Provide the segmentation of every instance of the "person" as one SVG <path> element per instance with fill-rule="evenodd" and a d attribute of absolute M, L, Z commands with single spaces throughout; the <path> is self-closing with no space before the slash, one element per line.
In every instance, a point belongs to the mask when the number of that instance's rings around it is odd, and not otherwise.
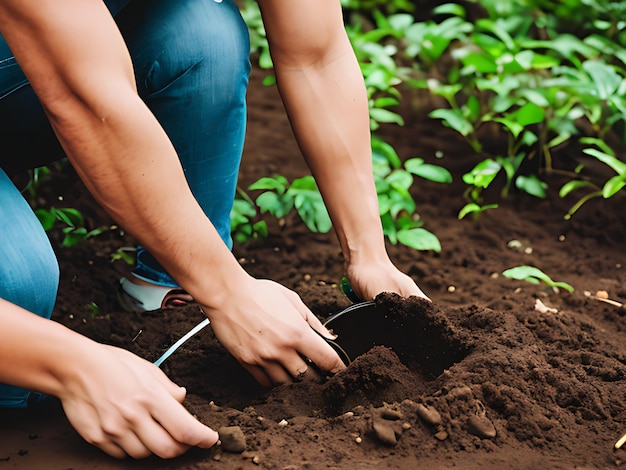
<path fill-rule="evenodd" d="M 118 223 L 141 243 L 136 270 L 122 283 L 122 298 L 143 310 L 194 300 L 210 320 L 217 339 L 262 385 L 286 383 L 307 370 L 307 358 L 322 370 L 335 374 L 345 366 L 322 336 L 333 337 L 294 292 L 275 282 L 251 277 L 232 256 L 229 221 L 245 134 L 246 92 L 250 67 L 248 30 L 232 0 L 0 0 L 0 129 L 4 149 L 0 153 L 0 367 L 0 405 L 16 407 L 29 406 L 46 394 L 58 397 L 71 424 L 83 438 L 114 457 L 177 456 L 193 446 L 209 448 L 219 439 L 217 433 L 191 416 L 182 405 L 186 391 L 169 380 L 159 368 L 125 350 L 97 343 L 50 320 L 58 285 L 58 265 L 44 231 L 8 176 L 17 169 L 38 166 L 65 155 L 94 197 Z M 345 259 L 345 272 L 356 294 L 367 300 L 383 291 L 426 297 L 413 280 L 394 266 L 386 252 L 372 173 L 367 96 L 360 70 L 345 31 L 339 0 L 259 0 L 282 100 L 299 145 L 324 198 Z"/>

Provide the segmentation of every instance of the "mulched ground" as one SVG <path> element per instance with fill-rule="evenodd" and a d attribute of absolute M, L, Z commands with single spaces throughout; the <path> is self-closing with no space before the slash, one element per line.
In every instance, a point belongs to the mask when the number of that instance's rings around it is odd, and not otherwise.
<path fill-rule="evenodd" d="M 456 215 L 463 204 L 460 178 L 478 159 L 452 132 L 416 113 L 408 113 L 405 128 L 386 128 L 383 133 L 403 158 L 418 156 L 452 169 L 457 184 L 445 186 L 420 181 L 413 192 L 426 227 L 438 235 L 444 248 L 441 254 L 417 252 L 402 246 L 388 247 L 396 264 L 413 277 L 434 302 L 380 295 L 375 304 L 392 319 L 388 341 L 357 358 L 345 372 L 321 381 L 305 381 L 264 390 L 220 347 L 209 328 L 195 336 L 163 365 L 165 372 L 189 390 L 187 405 L 198 418 L 215 428 L 234 425 L 242 431 L 246 447 L 240 454 L 219 448 L 207 451 L 194 450 L 174 461 L 151 460 L 118 462 L 84 443 L 68 425 L 56 400 L 52 399 L 31 411 L 0 411 L 0 469 L 114 469 L 229 469 L 266 468 L 277 469 L 460 468 L 465 469 L 614 468 L 626 460 L 626 451 L 614 451 L 613 445 L 626 431 L 626 309 L 592 298 L 599 290 L 618 303 L 626 302 L 624 199 L 589 203 L 568 222 L 562 218 L 571 203 L 553 195 L 545 201 L 515 195 L 475 220 L 458 221 Z M 137 316 L 121 313 L 114 300 L 115 281 L 129 269 L 121 260 L 111 264 L 110 253 L 131 242 L 118 229 L 69 249 L 57 248 L 63 275 L 55 319 L 98 340 L 122 346 L 152 360 L 203 318 L 194 306 Z M 270 237 L 235 246 L 235 255 L 252 275 L 271 278 L 293 288 L 319 317 L 326 318 L 351 304 L 337 286 L 342 274 L 341 252 L 332 234 L 311 234 L 296 218 L 288 217 L 284 224 L 270 223 Z M 255 69 L 250 92 L 250 126 L 241 177 L 242 187 L 263 175 L 279 173 L 293 179 L 306 173 L 275 90 L 260 86 L 263 73 Z M 573 293 L 502 277 L 503 270 L 523 264 L 535 265 L 556 280 L 567 282 L 575 288 Z M 62 186 L 64 199 L 84 211 L 93 226 L 109 223 L 81 187 L 70 177 Z M 560 158 L 583 158 L 570 148 Z M 559 176 L 550 176 L 551 187 L 559 187 Z"/>

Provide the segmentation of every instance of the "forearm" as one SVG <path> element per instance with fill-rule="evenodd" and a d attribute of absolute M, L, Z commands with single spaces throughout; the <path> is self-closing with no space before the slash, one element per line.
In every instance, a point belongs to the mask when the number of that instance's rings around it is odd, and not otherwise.
<path fill-rule="evenodd" d="M 12 384 L 56 396 L 62 394 L 65 383 L 80 375 L 81 366 L 86 359 L 97 360 L 97 344 L 55 322 L 44 319 L 0 298 L 0 382 Z"/>
<path fill-rule="evenodd" d="M 124 44 L 115 24 L 101 1 L 88 0 L 46 0 L 28 3 L 16 0 L 0 2 L 0 28 L 43 104 L 52 125 L 71 162 L 94 196 L 121 226 L 134 235 L 157 257 L 175 279 L 202 304 L 212 305 L 221 301 L 232 280 L 245 275 L 191 194 L 175 151 L 164 131 L 136 93 L 131 62 Z M 206 279 L 206 272 L 215 273 L 215 279 Z"/>
<path fill-rule="evenodd" d="M 356 257 L 367 256 L 370 260 L 386 256 L 378 207 L 377 195 L 373 180 L 367 96 L 361 71 L 344 28 L 339 2 L 334 0 L 304 1 L 294 4 L 271 0 L 261 0 L 260 4 L 263 12 L 280 92 L 298 143 L 322 193 L 345 257 L 350 263 Z"/>
<path fill-rule="evenodd" d="M 368 255 L 384 252 L 382 230 L 379 216 L 377 196 L 373 179 L 367 101 L 363 82 L 356 60 L 350 51 L 346 50 L 340 57 L 324 66 L 278 72 L 278 83 L 298 142 L 323 196 L 330 214 L 344 254 L 350 258 L 366 250 Z"/>

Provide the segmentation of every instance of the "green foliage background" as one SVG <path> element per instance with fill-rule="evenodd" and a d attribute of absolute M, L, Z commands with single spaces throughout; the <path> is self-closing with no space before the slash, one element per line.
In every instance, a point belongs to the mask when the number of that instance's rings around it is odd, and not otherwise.
<path fill-rule="evenodd" d="M 411 89 L 428 93 L 441 105 L 427 111 L 429 117 L 439 121 L 464 138 L 482 160 L 462 177 L 467 186 L 458 219 L 471 215 L 476 219 L 484 210 L 497 209 L 498 204 L 484 204 L 484 191 L 502 180 L 506 181 L 498 190 L 502 200 L 515 190 L 539 198 L 548 197 L 548 176 L 554 172 L 566 176 L 566 183 L 556 190 L 561 197 L 573 198 L 574 203 L 564 217 L 569 219 L 587 201 L 609 199 L 625 189 L 626 177 L 624 150 L 626 135 L 626 3 L 603 0 L 471 0 L 463 2 L 421 2 L 418 13 L 415 2 L 401 0 L 342 0 L 346 28 L 363 72 L 369 100 L 375 178 L 385 234 L 392 243 L 401 243 L 422 250 L 442 250 L 437 237 L 423 227 L 410 191 L 423 178 L 443 184 L 451 182 L 450 172 L 443 167 L 425 163 L 419 156 L 399 156 L 391 144 L 376 134 L 382 123 L 405 125 L 398 106 Z M 264 176 L 247 190 L 260 193 L 255 200 L 245 195 L 246 217 L 234 216 L 233 232 L 239 241 L 262 234 L 266 227 L 258 222 L 259 214 L 272 214 L 279 218 L 294 209 L 312 231 L 325 231 L 331 228 L 313 180 L 306 176 L 291 183 L 279 175 Z M 253 55 L 262 68 L 271 69 L 272 65 L 258 8 L 253 0 L 241 1 L 241 10 L 250 28 Z M 504 151 L 488 151 L 483 128 L 492 128 L 506 144 Z M 582 162 L 600 162 L 611 176 L 602 180 Z M 555 166 L 554 153 L 571 147 L 571 157 Z M 270 86 L 274 81 L 270 72 L 265 82 Z"/>

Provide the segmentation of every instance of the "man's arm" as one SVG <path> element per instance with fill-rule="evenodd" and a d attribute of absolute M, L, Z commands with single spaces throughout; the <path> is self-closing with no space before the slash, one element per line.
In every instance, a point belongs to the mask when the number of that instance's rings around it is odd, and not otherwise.
<path fill-rule="evenodd" d="M 0 29 L 37 94 L 68 157 L 91 192 L 119 224 L 138 239 L 204 309 L 220 342 L 264 385 L 291 380 L 307 366 L 301 356 L 309 358 L 324 370 L 336 371 L 344 367 L 340 358 L 309 326 L 324 334 L 330 334 L 294 293 L 277 284 L 254 279 L 241 268 L 193 197 L 172 144 L 154 117 L 136 93 L 130 56 L 115 23 L 101 0 L 0 0 Z"/>
<path fill-rule="evenodd" d="M 181 454 L 191 446 L 210 447 L 218 441 L 217 433 L 197 421 L 182 405 L 186 392 L 168 379 L 163 372 L 154 365 L 124 350 L 99 344 L 80 335 L 55 322 L 44 319 L 0 298 L 0 382 L 9 383 L 58 397 L 61 401 L 68 419 L 85 440 L 116 457 L 144 457 L 153 453 L 164 458 L 170 458 Z"/>
<path fill-rule="evenodd" d="M 344 28 L 342 13 L 339 0 L 302 0 L 286 2 L 279 0 L 258 0 L 266 28 L 279 89 L 298 143 L 323 195 L 345 258 L 348 275 L 357 293 L 363 298 L 370 299 L 382 291 L 391 291 L 406 295 L 424 295 L 412 280 L 395 269 L 387 256 L 379 213 L 377 196 L 373 178 L 368 106 L 365 87 L 359 66 Z"/>

